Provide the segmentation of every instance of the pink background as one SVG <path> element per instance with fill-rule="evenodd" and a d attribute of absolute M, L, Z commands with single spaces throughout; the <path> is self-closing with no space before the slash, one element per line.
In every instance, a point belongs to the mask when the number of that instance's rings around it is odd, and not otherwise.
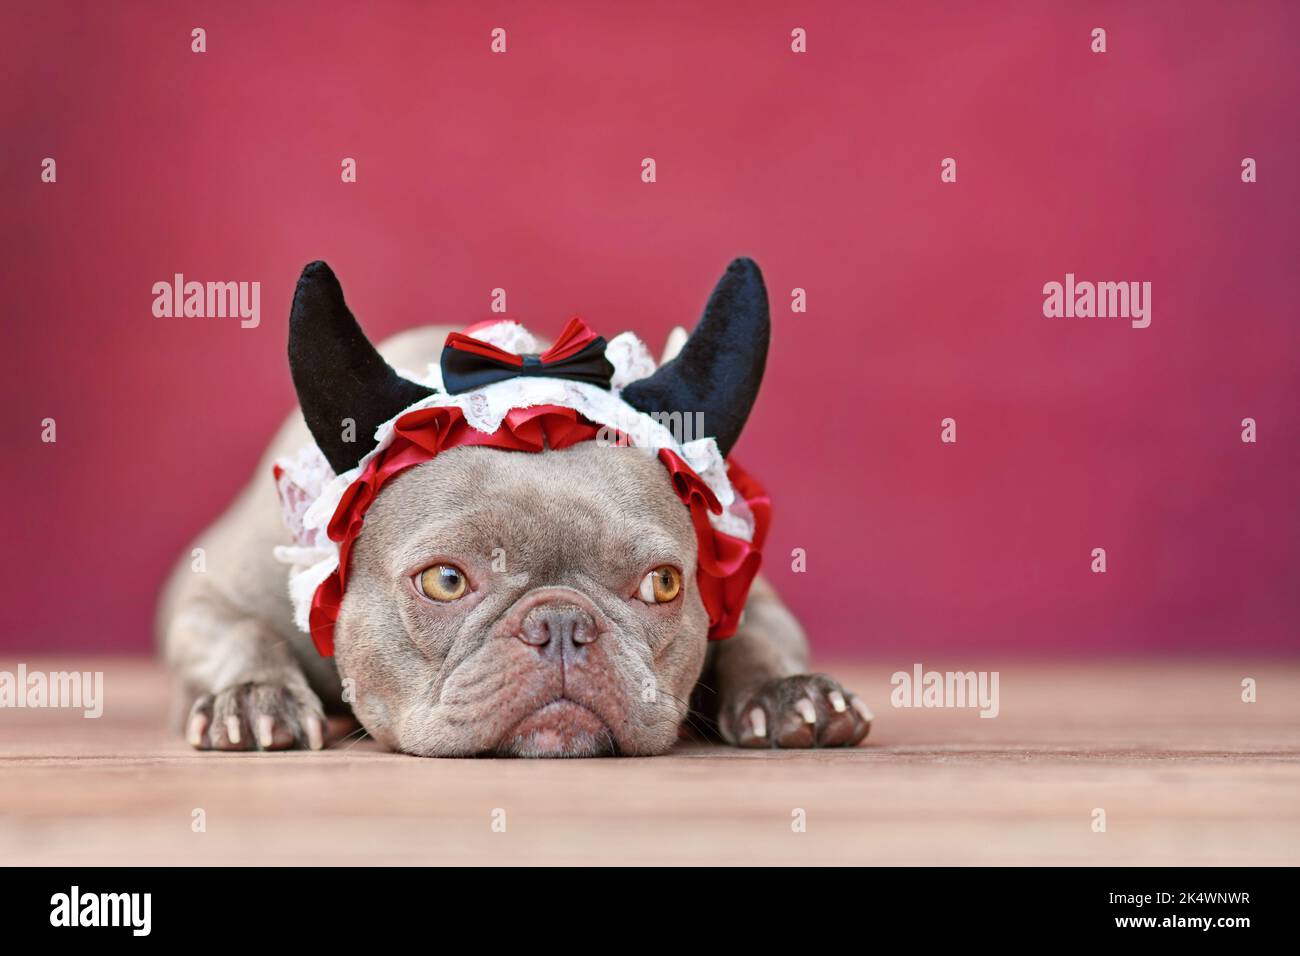
<path fill-rule="evenodd" d="M 487 317 L 491 288 L 507 288 L 511 315 L 551 335 L 574 313 L 610 334 L 630 327 L 658 346 L 673 323 L 691 324 L 728 260 L 747 253 L 764 268 L 773 305 L 774 345 L 763 394 L 736 455 L 767 483 L 778 506 L 767 565 L 823 653 L 1018 652 L 1295 650 L 1300 616 L 1300 376 L 1297 372 L 1297 6 L 1288 3 L 860 3 L 718 4 L 43 3 L 6 3 L 0 18 L 0 184 L 5 217 L 3 383 L 5 651 L 148 649 L 153 601 L 170 562 L 238 490 L 293 398 L 284 353 L 290 292 L 306 261 L 326 258 L 373 338 L 428 321 L 467 323 Z M 151 285 L 178 272 L 194 279 L 262 282 L 262 326 L 250 331 L 230 319 L 154 319 Z M 1043 318 L 1041 286 L 1070 270 L 1082 279 L 1152 281 L 1154 322 Z M 1089 573 L 1091 548 L 1107 548 L 1109 573 Z M 507 28 L 509 53 L 489 53 L 489 31 Z M 1109 53 L 1089 52 L 1092 27 L 1108 29 Z M 792 27 L 808 29 L 808 54 L 789 52 Z M 340 183 L 342 157 L 358 159 L 359 183 Z M 207 28 L 208 53 L 190 53 L 191 27 Z M 939 421 L 957 419 L 958 444 L 940 444 Z M 939 182 L 940 159 L 957 158 L 958 183 Z M 1258 159 L 1259 183 L 1240 182 L 1242 157 Z M 58 444 L 40 443 L 40 420 L 58 420 Z M 39 182 L 43 157 L 58 160 L 58 184 Z M 793 287 L 808 289 L 808 314 L 789 311 Z M 1238 440 L 1245 416 L 1259 421 L 1258 444 Z M 658 183 L 639 181 L 644 156 L 658 160 Z M 807 549 L 808 573 L 790 573 L 793 547 Z"/>

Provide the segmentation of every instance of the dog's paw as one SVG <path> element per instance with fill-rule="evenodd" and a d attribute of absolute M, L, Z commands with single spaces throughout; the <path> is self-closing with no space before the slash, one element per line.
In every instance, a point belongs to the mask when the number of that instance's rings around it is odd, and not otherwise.
<path fill-rule="evenodd" d="M 825 674 L 810 674 L 773 679 L 739 696 L 735 704 L 724 708 L 721 724 L 722 734 L 727 741 L 741 747 L 784 748 L 805 748 L 855 745 L 868 735 L 872 719 L 872 713 L 863 702 Z"/>
<path fill-rule="evenodd" d="M 325 720 L 320 700 L 308 687 L 292 684 L 242 683 L 219 692 L 200 696 L 192 706 L 187 724 L 187 739 L 192 746 L 201 750 L 281 750 L 304 747 L 316 750 L 323 748 Z"/>

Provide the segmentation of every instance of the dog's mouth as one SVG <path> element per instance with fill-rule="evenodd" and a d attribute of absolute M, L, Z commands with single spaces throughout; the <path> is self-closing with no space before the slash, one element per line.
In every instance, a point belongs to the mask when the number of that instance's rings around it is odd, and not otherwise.
<path fill-rule="evenodd" d="M 534 710 L 505 734 L 495 751 L 496 755 L 526 757 L 582 757 L 613 756 L 618 754 L 618 745 L 606 722 L 591 709 L 567 697 L 560 697 Z"/>

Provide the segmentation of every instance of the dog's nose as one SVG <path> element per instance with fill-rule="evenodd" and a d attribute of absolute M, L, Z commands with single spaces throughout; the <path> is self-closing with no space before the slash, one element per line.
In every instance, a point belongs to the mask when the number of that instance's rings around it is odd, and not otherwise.
<path fill-rule="evenodd" d="M 559 647 L 585 645 L 594 642 L 598 636 L 596 624 L 589 613 L 576 605 L 566 604 L 542 604 L 532 609 L 525 618 L 519 632 L 519 638 L 529 645 L 544 647 L 553 642 Z"/>

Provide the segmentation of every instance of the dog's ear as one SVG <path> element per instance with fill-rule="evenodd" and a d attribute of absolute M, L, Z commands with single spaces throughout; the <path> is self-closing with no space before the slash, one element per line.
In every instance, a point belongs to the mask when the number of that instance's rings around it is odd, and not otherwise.
<path fill-rule="evenodd" d="M 308 426 L 319 448 L 338 475 L 352 468 L 374 447 L 373 435 L 377 427 L 410 405 L 433 393 L 431 389 L 402 378 L 386 363 L 366 337 L 345 302 L 340 284 L 326 263 L 319 261 L 307 264 L 297 284 L 289 322 L 288 356 L 293 382 Z"/>
<path fill-rule="evenodd" d="M 770 337 L 770 321 L 767 297 L 760 269 L 750 258 L 739 258 L 732 262 L 709 298 L 701 320 L 678 355 L 647 378 L 629 384 L 621 395 L 633 407 L 645 413 L 700 413 L 704 435 L 715 437 L 724 457 L 737 441 L 755 400 L 763 374 Z"/>

